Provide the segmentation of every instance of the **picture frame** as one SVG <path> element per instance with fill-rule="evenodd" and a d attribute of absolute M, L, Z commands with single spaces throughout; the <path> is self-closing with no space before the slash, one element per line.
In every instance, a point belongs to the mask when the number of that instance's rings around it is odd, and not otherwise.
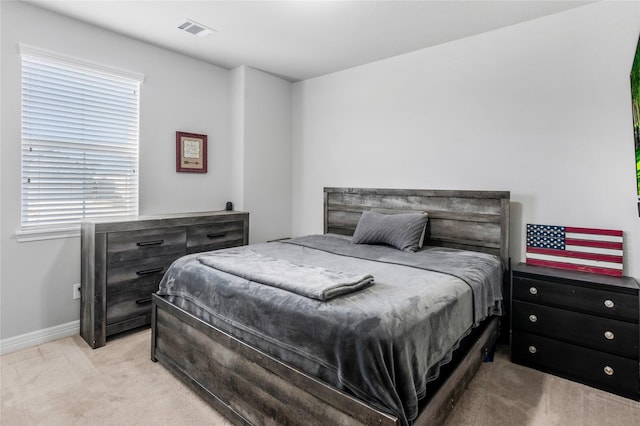
<path fill-rule="evenodd" d="M 630 75 L 631 85 L 632 114 L 635 154 L 637 192 L 638 214 L 640 217 L 640 37 L 639 35 Z"/>
<path fill-rule="evenodd" d="M 176 131 L 176 172 L 207 173 L 208 169 L 207 158 L 207 135 Z"/>

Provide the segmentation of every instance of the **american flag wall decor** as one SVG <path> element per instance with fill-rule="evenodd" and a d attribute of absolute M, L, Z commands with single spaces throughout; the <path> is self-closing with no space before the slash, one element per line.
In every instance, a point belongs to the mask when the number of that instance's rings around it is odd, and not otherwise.
<path fill-rule="evenodd" d="M 527 232 L 526 263 L 532 265 L 543 266 L 581 271 L 614 276 L 622 276 L 623 270 L 623 231 L 617 230 L 585 228 L 545 225 L 527 224 Z"/>

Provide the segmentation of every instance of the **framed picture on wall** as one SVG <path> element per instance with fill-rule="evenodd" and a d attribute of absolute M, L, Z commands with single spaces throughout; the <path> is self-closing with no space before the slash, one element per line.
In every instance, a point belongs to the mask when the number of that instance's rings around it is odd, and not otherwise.
<path fill-rule="evenodd" d="M 207 173 L 207 135 L 176 131 L 176 172 L 184 172 Z"/>
<path fill-rule="evenodd" d="M 632 106 L 633 128 L 634 133 L 635 155 L 637 185 L 638 207 L 638 212 L 640 217 L 640 36 L 637 44 L 631 73 L 631 90 Z"/>
<path fill-rule="evenodd" d="M 631 69 L 631 110 L 633 114 L 633 140 L 635 145 L 636 165 L 636 172 L 638 196 L 638 216 L 640 216 L 640 37 L 638 37 L 638 43 L 636 46 L 636 50 Z"/>

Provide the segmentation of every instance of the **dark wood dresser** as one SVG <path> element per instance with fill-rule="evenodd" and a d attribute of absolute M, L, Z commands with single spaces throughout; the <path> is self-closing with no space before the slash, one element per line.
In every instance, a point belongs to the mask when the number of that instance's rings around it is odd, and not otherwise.
<path fill-rule="evenodd" d="M 511 353 L 513 362 L 537 369 L 636 400 L 640 400 L 640 326 L 640 287 L 634 279 L 629 277 L 612 277 L 587 273 L 520 264 L 513 268 L 511 300 Z"/>
<path fill-rule="evenodd" d="M 113 218 L 83 221 L 81 225 L 81 298 L 80 334 L 93 349 L 105 345 L 107 336 L 150 324 L 151 308 L 151 294 L 158 290 L 158 284 L 164 273 L 174 260 L 187 254 L 244 245 L 248 244 L 249 214 L 245 212 L 220 211 L 203 213 Z"/>

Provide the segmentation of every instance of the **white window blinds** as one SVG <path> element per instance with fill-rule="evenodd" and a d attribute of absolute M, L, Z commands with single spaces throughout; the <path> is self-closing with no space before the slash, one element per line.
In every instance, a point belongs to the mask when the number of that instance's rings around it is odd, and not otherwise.
<path fill-rule="evenodd" d="M 77 224 L 84 218 L 104 216 L 134 215 L 138 213 L 139 86 L 141 80 L 107 72 L 103 68 L 79 65 L 77 61 L 66 61 L 22 50 L 22 207 L 21 222 L 23 230 Z"/>

